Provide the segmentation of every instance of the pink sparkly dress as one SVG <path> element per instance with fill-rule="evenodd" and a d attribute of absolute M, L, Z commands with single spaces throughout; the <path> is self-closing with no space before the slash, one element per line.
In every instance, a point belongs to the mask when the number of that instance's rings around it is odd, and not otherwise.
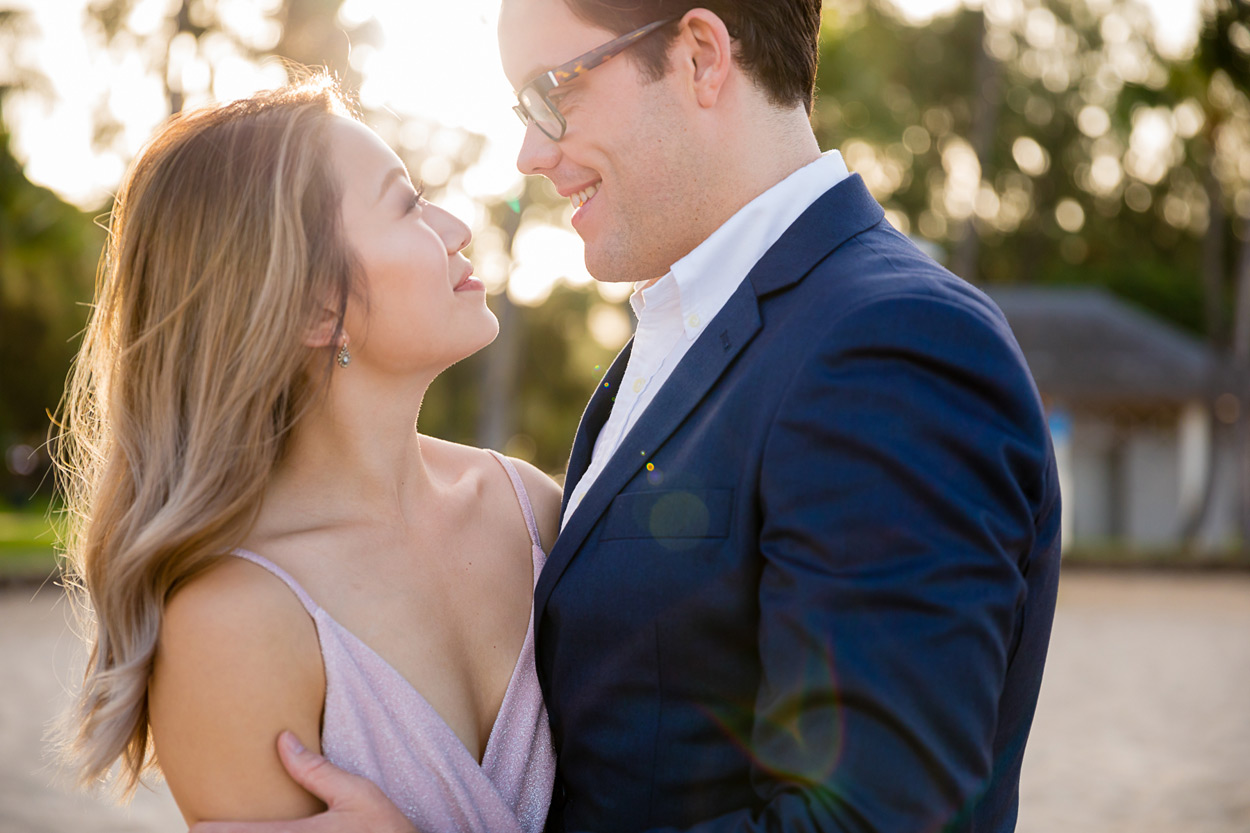
<path fill-rule="evenodd" d="M 321 735 L 322 753 L 337 766 L 375 782 L 422 833 L 478 832 L 485 833 L 540 833 L 544 826 L 555 774 L 555 756 L 535 668 L 533 615 L 480 765 L 436 711 L 393 667 L 323 610 L 289 574 L 265 558 L 241 549 L 233 553 L 270 571 L 292 588 L 316 624 L 325 669 L 326 689 Z M 531 506 L 520 477 L 508 459 L 492 452 L 508 473 L 524 514 L 532 543 L 533 573 L 535 583 L 545 560 Z"/>

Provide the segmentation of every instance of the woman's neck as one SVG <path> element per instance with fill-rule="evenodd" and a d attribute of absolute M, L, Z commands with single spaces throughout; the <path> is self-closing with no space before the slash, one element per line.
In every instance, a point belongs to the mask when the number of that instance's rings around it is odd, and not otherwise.
<path fill-rule="evenodd" d="M 396 521 L 408 520 L 412 507 L 421 505 L 433 484 L 415 424 L 430 380 L 396 382 L 395 378 L 381 378 L 364 368 L 352 368 L 338 370 L 324 397 L 305 414 L 293 430 L 285 453 L 274 474 L 269 491 L 312 509 L 324 506 L 334 517 L 356 516 L 362 513 L 381 518 L 393 515 Z"/>

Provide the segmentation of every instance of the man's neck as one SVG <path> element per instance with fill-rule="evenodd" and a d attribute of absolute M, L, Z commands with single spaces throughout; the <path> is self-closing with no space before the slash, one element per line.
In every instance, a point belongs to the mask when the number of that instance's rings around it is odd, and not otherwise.
<path fill-rule="evenodd" d="M 698 238 L 691 241 L 691 249 L 702 243 L 749 203 L 778 184 L 797 171 L 820 159 L 821 151 L 804 110 L 800 106 L 794 111 L 775 111 L 776 118 L 756 119 L 753 128 L 742 126 L 713 154 L 706 161 L 704 167 L 705 199 L 702 203 L 704 210 Z"/>
<path fill-rule="evenodd" d="M 804 108 L 798 107 L 789 111 L 777 111 L 775 119 L 761 120 L 755 130 L 748 131 L 744 136 L 745 148 L 750 167 L 757 172 L 752 182 L 754 191 L 746 198 L 748 202 L 802 168 L 820 158 L 821 150 L 810 124 L 809 118 Z"/>

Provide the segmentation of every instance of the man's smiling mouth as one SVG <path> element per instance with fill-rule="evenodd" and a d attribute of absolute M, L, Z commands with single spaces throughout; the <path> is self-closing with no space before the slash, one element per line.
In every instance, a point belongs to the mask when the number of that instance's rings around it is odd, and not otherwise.
<path fill-rule="evenodd" d="M 575 210 L 579 209 L 587 203 L 600 190 L 600 184 L 597 183 L 570 195 L 570 199 Z"/>

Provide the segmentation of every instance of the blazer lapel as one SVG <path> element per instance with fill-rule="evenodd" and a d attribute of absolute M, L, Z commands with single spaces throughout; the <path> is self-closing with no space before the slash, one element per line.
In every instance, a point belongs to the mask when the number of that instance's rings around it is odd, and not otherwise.
<path fill-rule="evenodd" d="M 567 510 L 567 504 L 576 485 L 589 466 L 597 437 L 609 417 L 614 398 L 625 372 L 632 349 L 632 337 L 619 353 L 598 385 L 579 422 L 566 471 L 561 508 L 561 519 Z"/>
<path fill-rule="evenodd" d="M 622 443 L 578 506 L 564 511 L 572 513 L 559 535 L 543 570 L 535 592 L 536 614 L 540 615 L 554 586 L 592 528 L 624 485 L 638 472 L 692 411 L 761 327 L 755 291 L 749 281 L 744 281 L 707 328 L 695 342 Z M 588 422 L 585 418 L 575 443 L 584 441 L 593 448 Z M 620 365 L 619 372 L 610 382 L 614 391 L 623 375 L 625 362 L 619 358 L 609 375 Z M 571 477 L 566 480 L 565 503 L 575 482 Z M 579 470 L 579 477 L 588 464 L 590 454 L 587 450 Z M 601 385 L 595 396 L 611 397 Z M 593 430 L 596 436 L 606 418 L 606 414 Z M 593 399 L 588 414 L 595 408 Z"/>
<path fill-rule="evenodd" d="M 800 281 L 819 263 L 852 237 L 879 223 L 885 215 L 858 175 L 853 175 L 821 196 L 782 236 L 757 263 L 726 304 L 674 370 L 562 529 L 546 562 L 535 591 L 535 622 L 540 619 L 554 586 L 614 498 L 676 430 L 760 329 L 759 299 Z M 567 503 L 572 490 L 589 465 L 594 443 L 611 410 L 612 398 L 623 377 L 632 342 L 619 355 L 588 405 L 577 433 L 566 480 L 562 512 L 569 512 Z"/>
<path fill-rule="evenodd" d="M 748 275 L 747 280 L 751 282 L 760 298 L 790 286 L 801 280 L 821 261 L 853 237 L 880 223 L 884 218 L 884 211 L 872 196 L 859 174 L 853 174 L 823 194 L 791 225 L 777 242 L 764 255 Z"/>

